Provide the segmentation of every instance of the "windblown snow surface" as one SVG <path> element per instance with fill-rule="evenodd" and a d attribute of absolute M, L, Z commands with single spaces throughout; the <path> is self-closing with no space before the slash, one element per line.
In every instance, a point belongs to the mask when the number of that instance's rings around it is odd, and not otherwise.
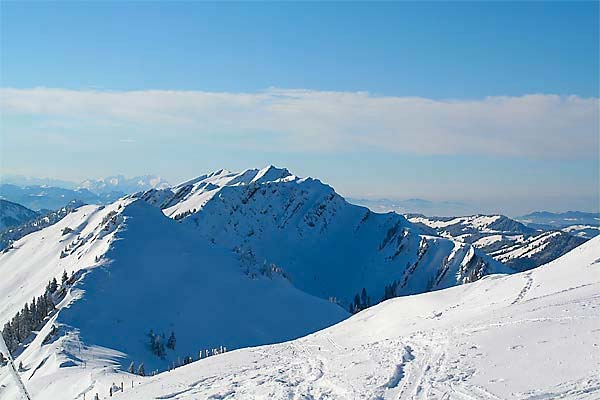
<path fill-rule="evenodd" d="M 596 238 L 548 264 L 526 272 L 508 276 L 494 275 L 473 283 L 435 292 L 392 299 L 359 313 L 332 327 L 300 339 L 280 344 L 244 349 L 206 359 L 144 380 L 116 395 L 116 399 L 530 399 L 600 399 L 600 238 Z"/>

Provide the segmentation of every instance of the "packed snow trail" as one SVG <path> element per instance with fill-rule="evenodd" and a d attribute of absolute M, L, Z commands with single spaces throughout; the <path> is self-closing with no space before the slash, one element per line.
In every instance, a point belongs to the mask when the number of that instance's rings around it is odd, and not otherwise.
<path fill-rule="evenodd" d="M 6 367 L 9 371 L 19 392 L 23 399 L 31 400 L 31 398 L 14 364 L 14 361 L 4 341 L 2 334 L 0 334 L 0 354 L 4 355 L 8 360 Z"/>
<path fill-rule="evenodd" d="M 280 344 L 239 350 L 197 362 L 151 378 L 131 391 L 116 395 L 117 399 L 144 399 L 157 398 L 190 399 L 222 398 L 233 399 L 275 399 L 456 400 L 543 399 L 600 399 L 600 238 L 596 238 L 551 263 L 526 273 L 509 276 L 491 276 L 475 283 L 432 293 L 393 299 L 366 310 L 332 327 L 300 339 Z"/>

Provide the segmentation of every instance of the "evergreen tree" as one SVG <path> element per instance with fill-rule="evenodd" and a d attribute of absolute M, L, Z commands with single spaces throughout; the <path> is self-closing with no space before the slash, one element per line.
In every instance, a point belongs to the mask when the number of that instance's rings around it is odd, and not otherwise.
<path fill-rule="evenodd" d="M 61 281 L 62 285 L 65 285 L 68 279 L 68 274 L 67 276 L 66 270 L 64 270 L 62 276 Z"/>
<path fill-rule="evenodd" d="M 175 332 L 172 332 L 169 338 L 167 343 L 167 347 L 172 350 L 174 350 L 176 345 L 176 339 L 174 333 Z"/>
<path fill-rule="evenodd" d="M 360 298 L 358 294 L 356 294 L 354 299 L 354 303 L 353 312 L 355 313 L 359 311 L 360 311 Z"/>
<path fill-rule="evenodd" d="M 128 368 L 128 372 L 133 374 L 135 370 L 135 368 L 134 361 L 132 361 L 129 366 Z"/>
<path fill-rule="evenodd" d="M 361 294 L 361 309 L 363 309 L 367 308 L 368 304 L 367 297 L 366 289 L 363 287 Z"/>
<path fill-rule="evenodd" d="M 47 288 L 47 292 L 51 294 L 56 292 L 58 285 L 56 278 L 53 278 L 49 283 Z"/>
<path fill-rule="evenodd" d="M 144 365 L 145 364 L 141 363 L 138 368 L 137 373 L 137 374 L 141 376 L 145 376 L 145 372 Z"/>

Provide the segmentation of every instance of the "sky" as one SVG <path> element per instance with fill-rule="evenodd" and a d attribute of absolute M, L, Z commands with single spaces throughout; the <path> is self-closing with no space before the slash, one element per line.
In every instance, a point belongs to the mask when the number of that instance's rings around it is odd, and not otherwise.
<path fill-rule="evenodd" d="M 237 170 L 274 164 L 301 176 L 314 176 L 333 186 L 339 193 L 352 197 L 460 201 L 475 205 L 483 212 L 500 212 L 515 215 L 538 209 L 598 211 L 600 186 L 599 67 L 599 2 L 534 2 L 330 3 L 64 2 L 0 2 L 0 172 L 77 181 L 117 174 L 132 176 L 152 173 L 177 182 L 220 168 Z"/>

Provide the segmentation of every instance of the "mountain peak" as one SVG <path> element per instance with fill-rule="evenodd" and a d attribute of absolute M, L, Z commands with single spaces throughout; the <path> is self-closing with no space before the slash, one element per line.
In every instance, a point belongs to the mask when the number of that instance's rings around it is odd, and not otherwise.
<path fill-rule="evenodd" d="M 252 182 L 259 182 L 257 183 L 264 182 L 273 181 L 285 178 L 293 175 L 285 168 L 279 168 L 272 165 L 268 165 L 260 170 L 258 172 L 254 178 L 253 178 Z"/>

